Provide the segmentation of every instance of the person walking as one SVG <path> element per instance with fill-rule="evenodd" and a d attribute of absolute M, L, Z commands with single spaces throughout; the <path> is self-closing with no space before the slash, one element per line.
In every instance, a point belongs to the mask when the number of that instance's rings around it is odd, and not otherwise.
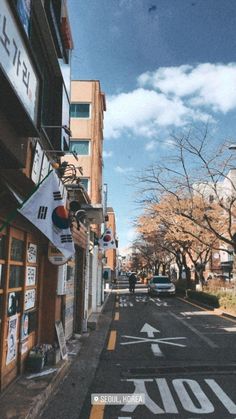
<path fill-rule="evenodd" d="M 135 284 L 136 286 L 137 279 L 134 272 L 129 276 L 129 291 L 132 293 L 136 292 L 135 291 Z"/>

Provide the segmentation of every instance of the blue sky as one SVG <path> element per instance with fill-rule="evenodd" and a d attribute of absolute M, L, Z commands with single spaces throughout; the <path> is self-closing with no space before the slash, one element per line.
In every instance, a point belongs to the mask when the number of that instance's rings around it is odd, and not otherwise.
<path fill-rule="evenodd" d="M 129 245 L 133 237 L 132 221 L 137 214 L 137 205 L 135 201 L 135 189 L 130 183 L 129 177 L 135 178 L 137 171 L 152 164 L 160 158 L 166 158 L 171 152 L 170 135 L 173 130 L 182 130 L 191 123 L 200 124 L 210 121 L 210 127 L 217 143 L 229 138 L 236 139 L 236 33 L 235 28 L 236 0 L 68 0 L 69 11 L 74 43 L 72 66 L 72 79 L 99 79 L 107 101 L 107 111 L 105 115 L 104 150 L 104 182 L 108 184 L 108 205 L 115 209 L 117 220 L 117 231 L 121 248 Z"/>

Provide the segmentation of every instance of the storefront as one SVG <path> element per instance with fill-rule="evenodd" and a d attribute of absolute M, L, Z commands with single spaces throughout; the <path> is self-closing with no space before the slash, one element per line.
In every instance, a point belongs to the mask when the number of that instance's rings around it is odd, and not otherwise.
<path fill-rule="evenodd" d="M 1 379 L 1 388 L 3 388 L 11 382 L 23 368 L 24 362 L 28 352 L 37 342 L 38 338 L 38 330 L 40 283 L 42 260 L 42 244 L 45 239 L 34 229 L 30 226 L 31 231 L 11 225 L 6 228 L 1 234 L 0 239 L 0 283 L 1 337 L 1 345 L 0 349 L 1 357 L 0 363 Z"/>

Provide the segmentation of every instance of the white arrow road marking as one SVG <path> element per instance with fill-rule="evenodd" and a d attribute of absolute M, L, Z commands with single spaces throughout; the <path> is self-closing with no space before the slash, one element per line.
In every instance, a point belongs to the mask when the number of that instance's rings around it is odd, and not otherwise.
<path fill-rule="evenodd" d="M 160 357 L 164 356 L 158 344 L 153 344 L 155 343 L 151 344 L 151 349 L 154 355 L 154 356 L 158 356 Z"/>
<path fill-rule="evenodd" d="M 147 323 L 145 323 L 141 330 L 140 331 L 140 332 L 147 333 L 148 337 L 154 337 L 154 333 L 157 332 L 155 333 L 160 333 L 160 331 L 156 329 Z"/>
<path fill-rule="evenodd" d="M 186 345 L 181 344 L 177 343 L 169 342 L 170 340 L 185 339 L 187 338 L 185 337 L 176 337 L 170 338 L 172 337 L 164 338 L 155 339 L 136 337 L 125 335 L 123 335 L 121 336 L 126 338 L 133 339 L 137 339 L 134 341 L 121 343 L 121 345 L 125 345 L 139 343 L 153 342 L 154 343 L 164 343 L 162 344 L 177 346 L 182 347 L 186 347 Z"/>

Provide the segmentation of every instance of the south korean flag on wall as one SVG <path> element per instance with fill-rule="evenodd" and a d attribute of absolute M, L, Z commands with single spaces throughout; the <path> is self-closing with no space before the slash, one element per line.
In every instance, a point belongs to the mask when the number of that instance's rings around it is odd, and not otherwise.
<path fill-rule="evenodd" d="M 109 228 L 107 228 L 99 240 L 99 247 L 104 250 L 113 249 L 117 248 L 116 247 L 116 244 L 115 239 L 114 239 L 112 230 Z"/>
<path fill-rule="evenodd" d="M 70 228 L 70 221 L 68 216 L 68 212 L 66 208 L 66 191 L 62 183 L 54 171 L 53 169 L 42 182 L 38 186 L 36 190 L 22 205 L 18 211 L 40 230 L 67 259 L 74 255 L 75 251 L 74 245 Z"/>

